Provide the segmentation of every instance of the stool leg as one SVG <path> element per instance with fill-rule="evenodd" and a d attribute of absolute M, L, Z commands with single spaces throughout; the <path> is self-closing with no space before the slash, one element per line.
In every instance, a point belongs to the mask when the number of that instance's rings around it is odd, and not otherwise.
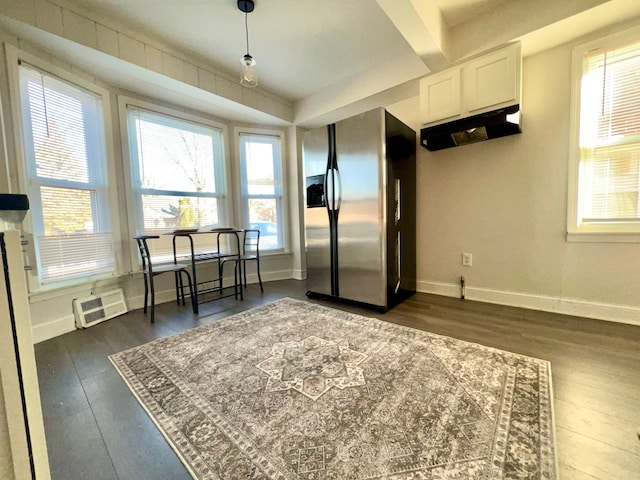
<path fill-rule="evenodd" d="M 150 276 L 150 281 L 151 301 L 151 323 L 155 323 L 155 296 L 154 281 L 153 276 Z"/>
<path fill-rule="evenodd" d="M 234 297 L 237 301 L 238 295 L 238 281 L 242 282 L 242 277 L 238 278 L 239 274 L 238 269 L 238 262 L 236 259 L 234 262 Z"/>
<path fill-rule="evenodd" d="M 242 266 L 244 279 L 244 283 L 245 289 L 247 286 L 246 269 L 246 260 L 243 259 L 242 262 Z"/>
<path fill-rule="evenodd" d="M 182 275 L 183 271 L 175 272 L 176 278 L 176 292 L 177 304 L 180 305 L 180 300 L 182 300 L 182 305 L 185 305 L 184 292 L 184 285 Z"/>
<path fill-rule="evenodd" d="M 242 263 L 239 259 L 236 262 L 236 267 L 238 270 L 238 280 L 237 285 L 239 289 L 240 293 L 240 299 L 243 300 L 243 295 L 242 274 Z"/>
<path fill-rule="evenodd" d="M 192 308 L 195 315 L 196 314 L 198 313 L 197 305 L 195 297 L 193 293 L 193 288 L 194 288 L 192 284 L 191 277 L 188 271 L 184 270 L 183 272 L 186 274 L 188 282 L 189 292 L 192 304 Z"/>
<path fill-rule="evenodd" d="M 144 295 L 144 307 L 143 311 L 146 315 L 147 312 L 148 296 L 149 287 L 148 286 L 148 276 L 145 272 L 143 275 L 145 292 Z"/>
<path fill-rule="evenodd" d="M 177 305 L 181 304 L 180 303 L 180 299 L 179 294 L 181 278 L 178 272 L 174 272 L 174 279 L 175 283 L 176 297 Z"/>
<path fill-rule="evenodd" d="M 263 286 L 261 278 L 260 269 L 260 264 L 259 260 L 256 260 L 257 271 L 261 293 L 264 293 Z"/>
<path fill-rule="evenodd" d="M 181 283 L 181 290 L 182 304 L 185 305 L 184 283 L 182 277 L 183 272 L 187 277 L 190 295 L 192 295 L 191 285 L 191 281 L 189 273 L 185 270 L 183 270 L 180 275 Z"/>

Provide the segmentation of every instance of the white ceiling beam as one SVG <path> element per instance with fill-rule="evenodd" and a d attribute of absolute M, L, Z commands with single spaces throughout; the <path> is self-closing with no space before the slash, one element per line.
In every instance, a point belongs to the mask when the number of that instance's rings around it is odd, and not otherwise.
<path fill-rule="evenodd" d="M 415 52 L 424 62 L 431 71 L 438 71 L 448 66 L 449 32 L 441 13 L 434 2 L 419 0 L 375 0 Z"/>
<path fill-rule="evenodd" d="M 294 124 L 303 126 L 316 125 L 330 118 L 334 121 L 341 119 L 336 117 L 346 106 L 351 114 L 364 112 L 368 108 L 360 106 L 360 102 L 400 85 L 428 74 L 428 69 L 420 59 L 412 52 L 396 58 L 391 62 L 377 66 L 354 77 L 348 78 L 335 83 L 322 90 L 300 100 L 294 106 Z M 393 102 L 399 101 L 394 97 Z M 377 106 L 385 104 L 381 103 Z"/>
<path fill-rule="evenodd" d="M 547 26 L 566 19 L 610 1 L 606 0 L 511 0 L 502 4 L 497 8 L 481 13 L 469 21 L 455 26 L 450 31 L 450 59 L 455 62 L 472 55 L 480 53 L 522 37 L 527 34 L 542 29 Z"/>

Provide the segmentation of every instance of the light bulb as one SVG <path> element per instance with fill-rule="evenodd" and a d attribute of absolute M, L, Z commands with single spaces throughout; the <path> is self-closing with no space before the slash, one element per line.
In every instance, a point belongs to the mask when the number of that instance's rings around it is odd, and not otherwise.
<path fill-rule="evenodd" d="M 256 87 L 258 83 L 257 78 L 254 73 L 253 67 L 256 63 L 252 56 L 247 53 L 242 60 L 243 67 L 243 71 L 241 77 L 241 85 L 248 87 Z"/>
<path fill-rule="evenodd" d="M 249 82 L 253 80 L 253 74 L 252 67 L 248 65 L 244 67 L 243 78 L 247 81 Z"/>

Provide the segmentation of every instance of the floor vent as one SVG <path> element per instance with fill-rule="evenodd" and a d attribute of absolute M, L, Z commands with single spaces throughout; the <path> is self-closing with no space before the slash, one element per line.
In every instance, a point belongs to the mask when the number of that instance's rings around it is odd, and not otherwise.
<path fill-rule="evenodd" d="M 77 328 L 86 328 L 101 322 L 123 314 L 127 312 L 127 310 L 122 289 L 118 289 L 81 299 L 75 299 L 73 300 Z"/>

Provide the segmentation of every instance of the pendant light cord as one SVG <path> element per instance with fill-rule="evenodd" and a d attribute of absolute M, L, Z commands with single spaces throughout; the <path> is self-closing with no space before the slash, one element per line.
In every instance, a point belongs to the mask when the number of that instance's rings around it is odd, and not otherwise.
<path fill-rule="evenodd" d="M 249 50 L 249 44 L 248 25 L 248 12 L 245 11 L 245 29 L 246 37 L 247 55 L 250 55 Z"/>
<path fill-rule="evenodd" d="M 254 8 L 254 4 L 253 0 L 238 0 L 237 3 L 239 9 L 245 13 L 245 29 L 246 53 L 242 59 L 243 69 L 240 79 L 240 83 L 242 86 L 251 88 L 257 86 L 257 81 L 254 75 L 252 68 L 255 64 L 255 62 L 250 53 L 248 18 L 248 13 L 252 12 Z"/>

